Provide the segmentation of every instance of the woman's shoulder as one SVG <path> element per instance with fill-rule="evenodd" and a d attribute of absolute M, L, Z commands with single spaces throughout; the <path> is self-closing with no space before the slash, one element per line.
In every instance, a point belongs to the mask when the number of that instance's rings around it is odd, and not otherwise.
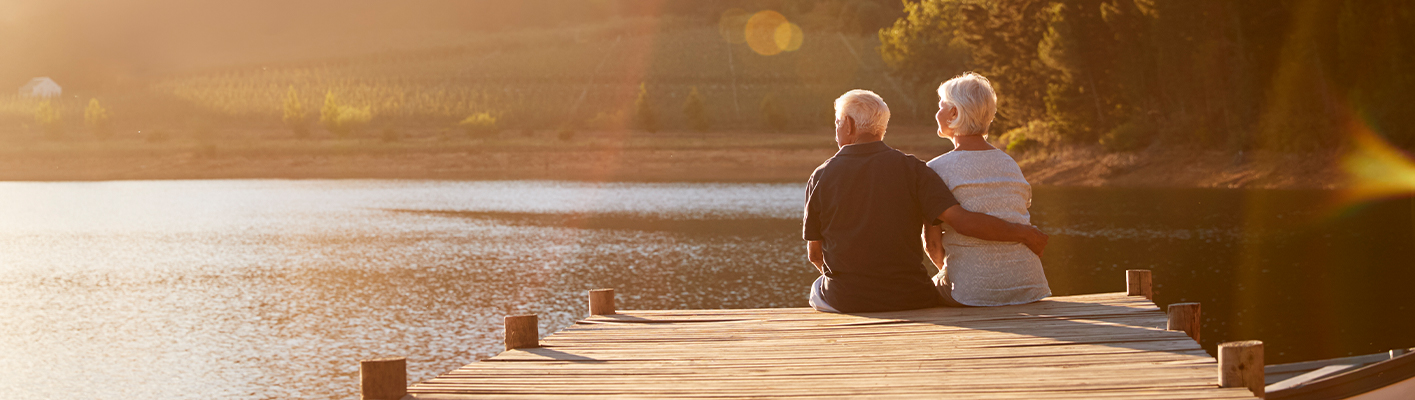
<path fill-rule="evenodd" d="M 954 150 L 950 150 L 928 161 L 926 164 L 931 167 L 948 163 L 960 157 L 961 153 L 965 153 L 964 151 Z"/>
<path fill-rule="evenodd" d="M 972 161 L 982 159 L 987 160 L 994 159 L 1011 161 L 1015 163 L 1014 159 L 1004 151 L 999 149 L 991 149 L 987 150 L 952 150 L 942 154 L 930 160 L 928 163 L 931 166 L 936 163 L 954 162 L 965 159 Z"/>

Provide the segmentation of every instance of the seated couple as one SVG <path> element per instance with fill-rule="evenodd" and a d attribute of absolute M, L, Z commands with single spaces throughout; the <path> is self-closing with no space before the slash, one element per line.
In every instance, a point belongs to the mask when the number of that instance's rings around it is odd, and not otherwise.
<path fill-rule="evenodd" d="M 939 88 L 938 135 L 955 143 L 955 149 L 926 163 L 887 146 L 883 141 L 890 113 L 884 101 L 872 91 L 850 90 L 835 101 L 835 136 L 840 150 L 814 171 L 807 183 L 803 228 L 809 259 L 821 273 L 811 289 L 810 305 L 817 310 L 829 312 L 873 312 L 948 306 L 998 306 L 1034 302 L 1051 294 L 1039 259 L 1048 237 L 1030 224 L 1031 189 L 1014 160 L 983 139 L 996 111 L 996 96 L 987 79 L 971 72 L 943 83 Z M 925 252 L 941 272 L 931 279 L 922 263 Z"/>

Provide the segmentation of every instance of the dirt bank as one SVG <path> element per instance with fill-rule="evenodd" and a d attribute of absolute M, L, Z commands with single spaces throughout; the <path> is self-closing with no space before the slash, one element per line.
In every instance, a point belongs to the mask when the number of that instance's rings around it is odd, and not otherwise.
<path fill-rule="evenodd" d="M 0 143 L 0 181 L 70 181 L 160 179 L 349 179 L 353 178 L 483 180 L 523 179 L 548 180 L 727 182 L 803 182 L 812 170 L 836 151 L 829 132 L 763 133 L 586 133 L 564 142 L 547 133 L 490 139 L 414 137 L 388 142 L 374 139 L 174 141 L 154 143 L 144 141 L 28 142 Z M 1153 187 L 1294 188 L 1334 189 L 1342 187 L 1344 177 L 1333 165 L 1337 155 L 1238 154 L 1190 149 L 1153 149 L 1132 153 L 1107 153 L 1089 146 L 1015 154 L 1027 177 L 1034 185 Z M 925 131 L 901 129 L 887 137 L 887 143 L 926 160 L 949 150 L 949 145 Z"/>
<path fill-rule="evenodd" d="M 1346 186 L 1346 175 L 1336 166 L 1340 152 L 1330 151 L 1303 155 L 1263 152 L 1237 153 L 1196 149 L 1155 149 L 1126 153 L 1107 153 L 1096 147 L 1072 147 L 1063 149 L 1015 155 L 1025 175 L 1034 185 L 1140 187 L 1255 188 L 1276 189 L 1338 189 Z"/>

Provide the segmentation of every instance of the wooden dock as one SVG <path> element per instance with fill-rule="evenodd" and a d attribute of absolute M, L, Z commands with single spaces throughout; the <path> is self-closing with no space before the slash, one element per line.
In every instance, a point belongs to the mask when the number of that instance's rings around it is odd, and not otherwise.
<path fill-rule="evenodd" d="M 719 310 L 613 311 L 611 291 L 609 305 L 590 306 L 594 315 L 537 342 L 534 337 L 534 317 L 508 317 L 508 351 L 386 395 L 394 399 L 449 400 L 483 398 L 756 398 L 817 397 L 1000 399 L 1226 399 L 1255 398 L 1250 389 L 1228 382 L 1229 388 L 1220 387 L 1220 366 L 1187 332 L 1166 330 L 1176 322 L 1144 296 L 1128 296 L 1124 293 L 1055 297 L 1027 305 L 978 308 L 944 308 L 861 314 L 831 314 L 804 308 Z M 1257 387 L 1261 390 L 1261 348 L 1258 344 Z M 365 398 L 383 398 L 369 393 L 369 375 L 365 376 Z"/>

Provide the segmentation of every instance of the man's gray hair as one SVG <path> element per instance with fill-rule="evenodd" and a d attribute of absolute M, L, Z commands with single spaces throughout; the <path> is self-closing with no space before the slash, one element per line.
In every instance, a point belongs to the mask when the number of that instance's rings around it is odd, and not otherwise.
<path fill-rule="evenodd" d="M 842 120 L 846 116 L 851 117 L 854 121 L 856 131 L 873 136 L 880 136 L 884 135 L 890 116 L 889 108 L 880 96 L 869 90 L 856 89 L 847 92 L 835 100 L 834 104 L 836 120 Z"/>
<path fill-rule="evenodd" d="M 941 100 L 956 107 L 958 111 L 958 117 L 947 125 L 954 130 L 956 136 L 982 135 L 987 133 L 987 129 L 995 117 L 997 105 L 996 95 L 988 79 L 976 73 L 969 72 L 953 78 L 941 84 L 937 91 Z"/>

